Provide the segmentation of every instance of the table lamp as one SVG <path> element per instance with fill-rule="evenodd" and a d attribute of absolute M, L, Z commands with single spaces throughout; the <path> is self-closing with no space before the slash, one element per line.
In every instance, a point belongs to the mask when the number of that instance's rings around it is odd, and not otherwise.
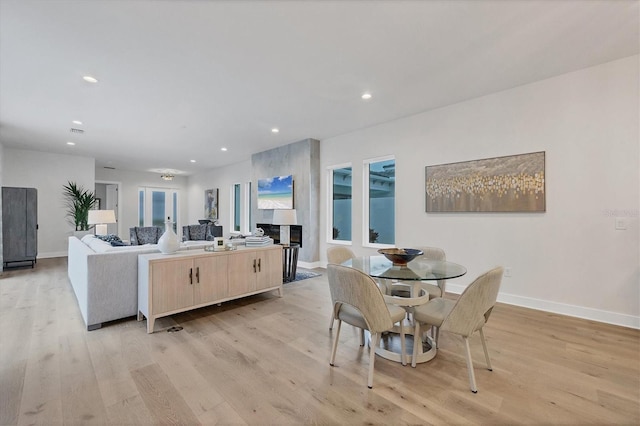
<path fill-rule="evenodd" d="M 280 244 L 285 245 L 290 245 L 290 225 L 297 225 L 297 217 L 295 209 L 275 209 L 273 217 L 273 225 L 280 225 Z"/>
<path fill-rule="evenodd" d="M 114 210 L 89 210 L 88 219 L 88 224 L 95 224 L 95 235 L 107 235 L 107 224 L 116 223 L 116 220 Z"/>

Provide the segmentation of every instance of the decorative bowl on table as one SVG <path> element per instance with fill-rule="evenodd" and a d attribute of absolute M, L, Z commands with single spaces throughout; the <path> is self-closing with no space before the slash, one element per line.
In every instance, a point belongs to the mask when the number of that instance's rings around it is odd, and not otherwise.
<path fill-rule="evenodd" d="M 423 254 L 422 250 L 407 248 L 389 248 L 387 249 L 379 249 L 378 252 L 383 255 L 392 262 L 394 266 L 406 266 L 406 264 L 414 259 L 414 258 Z"/>

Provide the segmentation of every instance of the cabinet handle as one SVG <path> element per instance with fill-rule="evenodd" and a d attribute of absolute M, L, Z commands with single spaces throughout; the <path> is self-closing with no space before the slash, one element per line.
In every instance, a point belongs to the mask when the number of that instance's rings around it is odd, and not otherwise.
<path fill-rule="evenodd" d="M 260 273 L 261 269 L 261 258 L 259 258 L 258 261 L 258 270 Z"/>
<path fill-rule="evenodd" d="M 197 267 L 196 270 L 196 282 L 199 283 L 199 267 Z"/>
<path fill-rule="evenodd" d="M 255 274 L 256 272 L 256 259 L 253 259 L 253 268 Z"/>
<path fill-rule="evenodd" d="M 190 268 L 189 276 L 190 282 L 190 284 L 193 284 L 193 268 Z"/>

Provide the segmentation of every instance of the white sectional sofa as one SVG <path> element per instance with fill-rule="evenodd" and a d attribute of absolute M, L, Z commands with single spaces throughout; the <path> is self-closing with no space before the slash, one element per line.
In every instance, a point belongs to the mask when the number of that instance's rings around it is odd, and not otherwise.
<path fill-rule="evenodd" d="M 137 315 L 137 304 L 138 254 L 159 253 L 157 245 L 126 246 L 116 247 L 89 234 L 81 240 L 74 236 L 69 237 L 68 256 L 68 276 L 74 290 L 82 316 L 89 331 L 102 327 L 102 323 Z M 201 249 L 211 241 L 189 241 L 181 246 L 181 250 Z"/>

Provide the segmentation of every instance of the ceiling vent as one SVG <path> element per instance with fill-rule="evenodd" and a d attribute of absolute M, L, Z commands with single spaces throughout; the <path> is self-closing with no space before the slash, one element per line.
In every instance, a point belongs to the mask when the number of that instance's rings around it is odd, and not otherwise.
<path fill-rule="evenodd" d="M 115 167 L 106 166 L 103 167 L 104 169 L 115 170 Z"/>
<path fill-rule="evenodd" d="M 70 131 L 72 133 L 79 134 L 83 134 L 84 132 L 84 130 L 75 128 L 71 128 Z"/>

